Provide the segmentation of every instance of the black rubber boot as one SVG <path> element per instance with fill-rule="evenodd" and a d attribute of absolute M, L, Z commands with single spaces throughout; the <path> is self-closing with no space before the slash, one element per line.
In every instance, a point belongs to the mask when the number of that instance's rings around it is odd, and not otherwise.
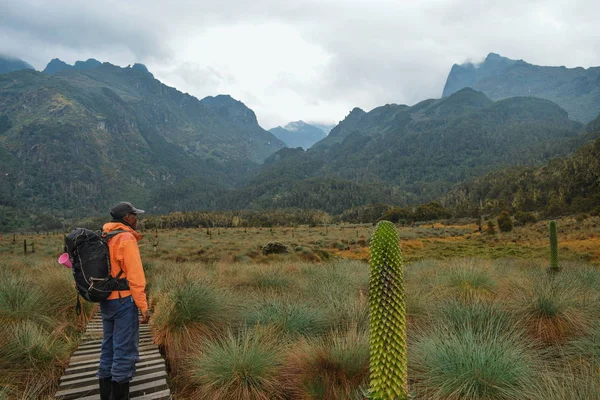
<path fill-rule="evenodd" d="M 118 383 L 113 381 L 112 384 L 112 395 L 111 399 L 114 400 L 129 400 L 129 382 Z"/>
<path fill-rule="evenodd" d="M 100 378 L 99 381 L 100 395 L 100 399 L 103 400 L 111 400 L 112 382 L 111 378 Z"/>

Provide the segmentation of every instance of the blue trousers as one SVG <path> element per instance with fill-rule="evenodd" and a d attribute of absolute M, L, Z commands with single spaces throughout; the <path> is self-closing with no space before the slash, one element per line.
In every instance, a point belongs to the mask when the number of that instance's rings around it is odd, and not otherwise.
<path fill-rule="evenodd" d="M 103 330 L 103 336 L 99 369 L 97 375 L 98 378 L 111 378 L 112 381 L 121 383 L 131 381 L 135 372 L 135 364 L 138 359 L 139 343 L 139 328 L 138 309 L 130 295 L 121 299 L 107 300 L 100 302 Z"/>

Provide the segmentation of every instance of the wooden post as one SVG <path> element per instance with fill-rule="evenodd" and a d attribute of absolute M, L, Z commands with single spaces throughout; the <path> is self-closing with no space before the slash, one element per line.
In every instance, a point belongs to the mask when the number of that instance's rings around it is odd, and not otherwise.
<path fill-rule="evenodd" d="M 31 253 L 35 253 L 35 251 L 34 242 L 33 242 L 30 244 L 31 248 Z"/>
<path fill-rule="evenodd" d="M 155 234 L 153 240 L 152 239 L 153 252 L 156 253 L 158 244 L 159 244 L 158 233 L 157 228 L 155 228 Z"/>
<path fill-rule="evenodd" d="M 24 255 L 28 254 L 27 253 L 27 242 L 25 238 L 24 240 L 24 244 L 23 242 L 24 250 Z"/>

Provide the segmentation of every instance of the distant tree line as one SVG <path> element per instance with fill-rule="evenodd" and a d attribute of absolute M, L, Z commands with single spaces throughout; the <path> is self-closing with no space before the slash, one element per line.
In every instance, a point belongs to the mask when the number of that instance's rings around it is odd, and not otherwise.
<path fill-rule="evenodd" d="M 583 147 L 569 157 L 555 159 L 545 166 L 537 168 L 515 168 L 498 171 L 459 185 L 441 200 L 457 216 L 474 216 L 480 212 L 497 215 L 505 211 L 512 213 L 536 213 L 543 217 L 554 217 L 571 214 L 586 213 L 594 215 L 600 214 L 600 138 L 593 143 Z"/>

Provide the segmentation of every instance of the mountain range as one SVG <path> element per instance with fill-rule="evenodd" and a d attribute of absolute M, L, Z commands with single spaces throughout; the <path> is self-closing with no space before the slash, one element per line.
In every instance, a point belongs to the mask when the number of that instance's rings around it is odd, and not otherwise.
<path fill-rule="evenodd" d="M 286 207 L 318 208 L 337 214 L 347 208 L 378 201 L 405 205 L 428 201 L 438 198 L 458 183 L 493 170 L 518 165 L 539 165 L 553 157 L 568 154 L 587 141 L 582 123 L 568 119 L 567 112 L 548 100 L 526 97 L 517 97 L 495 102 L 480 92 L 466 88 L 446 98 L 426 100 L 413 106 L 389 104 L 367 112 L 356 108 L 325 138 L 306 151 L 299 149 L 282 149 L 267 159 L 259 172 L 246 187 L 240 189 L 232 208 L 252 207 L 257 208 Z"/>
<path fill-rule="evenodd" d="M 585 125 L 557 103 L 540 97 L 519 96 L 497 99 L 485 92 L 460 85 L 484 86 L 488 92 L 505 93 L 510 85 L 497 83 L 495 90 L 491 82 L 521 64 L 492 54 L 477 68 L 474 81 L 468 66 L 453 66 L 442 99 L 428 99 L 413 105 L 389 104 L 367 111 L 355 107 L 328 135 L 316 126 L 299 121 L 266 131 L 259 126 L 254 111 L 227 95 L 209 96 L 201 100 L 160 83 L 142 63 L 124 68 L 92 59 L 70 65 L 54 58 L 41 73 L 21 64 L 19 70 L 0 74 L 0 230 L 15 229 L 31 215 L 49 214 L 63 219 L 102 213 L 115 201 L 127 199 L 156 213 L 209 209 L 315 208 L 338 214 L 351 207 L 381 202 L 397 205 L 412 205 L 439 199 L 456 199 L 450 195 L 461 184 L 485 185 L 485 175 L 509 168 L 537 168 L 556 158 L 567 156 L 598 137 L 599 118 Z M 566 100 L 577 101 L 582 111 L 597 108 L 592 84 L 589 92 L 581 91 Z M 547 80 L 546 87 L 555 87 L 543 66 L 536 81 Z"/>
<path fill-rule="evenodd" d="M 585 123 L 595 119 L 600 112 L 600 67 L 582 68 L 583 67 L 571 68 L 533 65 L 522 60 L 513 60 L 491 52 L 482 63 L 474 63 L 468 62 L 460 65 L 456 64 L 452 66 L 443 90 L 443 98 L 465 87 L 469 87 L 482 92 L 492 100 L 500 100 L 511 97 L 520 96 L 531 96 L 546 99 L 554 102 L 566 110 L 572 119 Z"/>
<path fill-rule="evenodd" d="M 273 133 L 276 137 L 284 142 L 286 146 L 292 148 L 301 147 L 305 149 L 309 149 L 314 144 L 327 136 L 333 127 L 329 127 L 329 131 L 326 131 L 328 127 L 324 124 L 319 127 L 301 121 L 290 122 L 283 127 L 280 126 L 270 129 L 269 132 Z"/>
<path fill-rule="evenodd" d="M 152 193 L 186 179 L 195 179 L 206 186 L 231 187 L 240 182 L 271 154 L 285 145 L 258 125 L 255 114 L 242 103 L 226 95 L 198 99 L 161 83 L 143 68 L 122 68 L 106 63 L 91 68 L 73 68 L 54 71 L 53 75 L 27 69 L 0 75 L 0 156 L 0 205 L 43 211 L 66 217 L 105 209 L 118 198 L 128 198 L 138 202 L 147 202 Z"/>

